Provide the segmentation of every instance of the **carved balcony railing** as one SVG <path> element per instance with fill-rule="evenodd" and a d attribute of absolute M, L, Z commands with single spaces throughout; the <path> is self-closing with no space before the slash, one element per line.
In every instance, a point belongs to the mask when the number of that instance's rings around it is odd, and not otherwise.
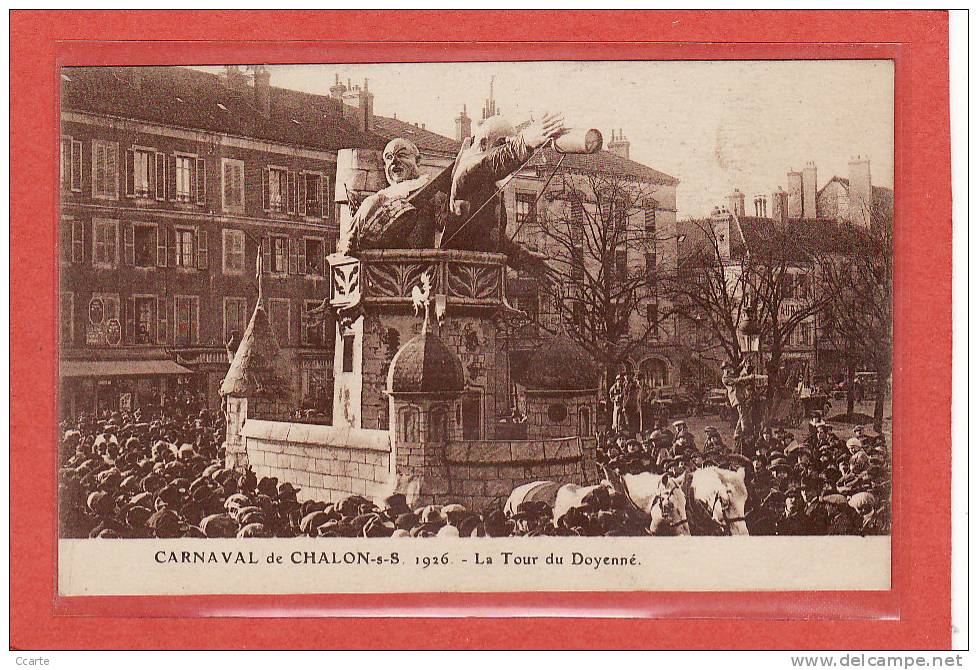
<path fill-rule="evenodd" d="M 422 275 L 428 274 L 432 294 L 444 294 L 448 304 L 456 307 L 497 308 L 503 304 L 505 293 L 506 257 L 501 254 L 469 251 L 424 249 L 388 250 L 361 250 L 357 258 L 335 254 L 330 257 L 331 273 L 330 304 L 336 308 L 344 308 L 360 303 L 365 306 L 412 306 L 412 291 L 422 283 Z"/>

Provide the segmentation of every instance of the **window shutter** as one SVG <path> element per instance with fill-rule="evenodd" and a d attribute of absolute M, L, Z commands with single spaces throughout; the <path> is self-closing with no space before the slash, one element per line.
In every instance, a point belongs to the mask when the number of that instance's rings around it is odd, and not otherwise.
<path fill-rule="evenodd" d="M 194 296 L 191 300 L 190 309 L 190 324 L 192 341 L 195 345 L 199 343 L 199 297 Z"/>
<path fill-rule="evenodd" d="M 303 172 L 298 175 L 298 197 L 297 210 L 299 214 L 304 216 L 307 213 L 306 208 L 306 176 Z"/>
<path fill-rule="evenodd" d="M 289 272 L 294 275 L 299 274 L 298 263 L 298 243 L 296 240 L 290 239 L 288 243 L 289 249 Z"/>
<path fill-rule="evenodd" d="M 63 221 L 60 227 L 61 247 L 61 257 L 63 261 L 69 262 L 72 258 L 72 232 L 74 222 Z"/>
<path fill-rule="evenodd" d="M 71 140 L 71 164 L 70 187 L 73 192 L 81 192 L 82 164 L 82 141 Z"/>
<path fill-rule="evenodd" d="M 307 307 L 305 303 L 300 303 L 300 340 L 301 344 L 309 344 L 309 341 L 307 327 Z"/>
<path fill-rule="evenodd" d="M 320 173 L 320 180 L 321 194 L 320 199 L 321 217 L 325 219 L 331 218 L 332 208 L 331 204 L 332 200 L 330 193 L 328 179 L 324 173 Z"/>
<path fill-rule="evenodd" d="M 157 228 L 157 267 L 167 267 L 168 262 L 167 257 L 167 252 L 168 242 L 167 238 L 168 232 L 165 224 L 160 223 Z"/>
<path fill-rule="evenodd" d="M 206 203 L 206 161 L 202 158 L 198 158 L 195 160 L 196 172 L 195 178 L 196 196 L 196 203 L 202 205 Z"/>
<path fill-rule="evenodd" d="M 196 232 L 197 256 L 197 269 L 207 269 L 209 264 L 208 251 L 208 232 L 198 228 Z"/>
<path fill-rule="evenodd" d="M 85 236 L 85 226 L 83 221 L 72 221 L 72 262 L 80 263 L 84 262 Z"/>
<path fill-rule="evenodd" d="M 272 271 L 271 256 L 272 248 L 274 245 L 274 240 L 270 237 L 264 237 L 261 242 L 262 264 L 263 272 L 267 274 Z"/>
<path fill-rule="evenodd" d="M 224 209 L 227 210 L 233 206 L 233 201 L 232 197 L 233 191 L 233 176 L 234 172 L 233 165 L 225 162 L 223 165 L 223 182 L 222 186 L 223 194 L 223 201 Z"/>
<path fill-rule="evenodd" d="M 134 224 L 125 224 L 124 229 L 124 264 L 131 266 L 135 265 L 134 254 Z"/>
<path fill-rule="evenodd" d="M 176 187 L 176 155 L 169 155 L 165 157 L 166 168 L 165 166 L 166 198 L 170 200 L 177 200 Z"/>
<path fill-rule="evenodd" d="M 297 185 L 296 182 L 296 173 L 292 171 L 287 171 L 286 176 L 287 192 L 286 190 L 287 208 L 287 212 L 291 214 L 295 214 L 297 209 L 296 204 Z"/>
<path fill-rule="evenodd" d="M 157 307 L 158 325 L 157 340 L 159 344 L 167 344 L 167 332 L 168 318 L 167 301 L 165 295 L 160 295 L 157 299 Z"/>
<path fill-rule="evenodd" d="M 135 315 L 136 311 L 135 302 L 135 298 L 130 297 L 126 299 L 125 332 L 126 341 L 133 343 L 135 340 Z"/>
<path fill-rule="evenodd" d="M 325 239 L 321 241 L 321 266 L 318 273 L 322 276 L 327 276 L 329 264 L 327 260 L 328 253 L 327 242 Z"/>
<path fill-rule="evenodd" d="M 266 167 L 262 169 L 261 173 L 262 175 L 262 205 L 264 211 L 268 211 L 270 207 L 270 195 L 269 191 L 270 169 Z"/>
<path fill-rule="evenodd" d="M 161 201 L 165 200 L 166 192 L 166 155 L 161 152 L 156 152 L 155 157 L 155 196 L 156 200 Z"/>
<path fill-rule="evenodd" d="M 106 154 L 106 181 L 107 193 L 111 198 L 118 198 L 118 145 L 113 143 L 106 147 L 105 156 Z"/>
<path fill-rule="evenodd" d="M 306 265 L 306 241 L 303 239 L 298 242 L 297 267 L 297 274 L 302 275 L 306 274 L 307 270 Z"/>
<path fill-rule="evenodd" d="M 126 195 L 132 197 L 134 194 L 134 150 L 127 148 L 125 157 L 126 189 Z"/>

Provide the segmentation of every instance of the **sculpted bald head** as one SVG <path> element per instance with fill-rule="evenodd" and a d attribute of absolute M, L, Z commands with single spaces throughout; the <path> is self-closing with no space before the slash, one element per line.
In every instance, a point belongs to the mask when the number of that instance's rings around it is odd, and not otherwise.
<path fill-rule="evenodd" d="M 383 158 L 385 166 L 385 174 L 389 184 L 394 184 L 415 179 L 420 175 L 420 151 L 414 143 L 404 138 L 395 138 L 386 145 L 383 152 Z"/>

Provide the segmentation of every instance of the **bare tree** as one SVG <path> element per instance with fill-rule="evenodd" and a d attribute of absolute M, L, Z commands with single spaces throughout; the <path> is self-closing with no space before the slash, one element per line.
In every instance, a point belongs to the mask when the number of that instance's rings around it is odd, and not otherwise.
<path fill-rule="evenodd" d="M 514 237 L 533 241 L 545 258 L 548 269 L 548 280 L 542 288 L 547 307 L 531 317 L 546 331 L 555 332 L 562 327 L 599 362 L 606 374 L 618 368 L 635 348 L 647 340 L 652 332 L 670 313 L 656 313 L 652 319 L 641 308 L 655 295 L 657 276 L 647 259 L 655 259 L 657 239 L 655 230 L 646 229 L 644 213 L 649 206 L 652 186 L 608 171 L 559 172 L 523 231 L 518 229 Z"/>
<path fill-rule="evenodd" d="M 687 227 L 694 233 L 693 251 L 684 257 L 669 288 L 674 303 L 684 319 L 706 334 L 701 348 L 717 351 L 731 361 L 740 361 L 746 352 L 742 350 L 741 330 L 748 318 L 753 321 L 760 344 L 761 354 L 759 363 L 768 380 L 762 418 L 770 420 L 788 394 L 794 380 L 786 379 L 785 356 L 797 341 L 796 333 L 803 327 L 814 338 L 813 318 L 827 304 L 827 297 L 813 290 L 813 277 L 824 252 L 822 241 L 811 236 L 809 223 L 794 221 L 779 223 L 769 220 L 754 220 L 751 225 L 760 227 L 735 243 L 726 237 L 745 234 L 740 230 L 717 227 L 710 221 L 691 221 Z"/>
<path fill-rule="evenodd" d="M 855 366 L 860 363 L 868 364 L 878 376 L 874 412 L 874 429 L 881 432 L 887 383 L 892 371 L 892 287 L 893 283 L 892 230 L 887 211 L 874 207 L 871 215 L 873 223 L 868 230 L 857 226 L 845 226 L 849 251 L 844 257 L 830 259 L 822 265 L 819 275 L 819 289 L 828 299 L 823 319 L 823 333 L 846 358 L 848 370 L 848 415 L 853 413 L 852 394 Z"/>

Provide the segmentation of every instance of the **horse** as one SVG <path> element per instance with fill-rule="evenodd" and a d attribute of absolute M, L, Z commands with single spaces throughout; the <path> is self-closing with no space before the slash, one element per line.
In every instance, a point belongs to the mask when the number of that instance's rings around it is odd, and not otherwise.
<path fill-rule="evenodd" d="M 652 535 L 668 535 L 687 536 L 691 534 L 689 523 L 687 517 L 687 499 L 685 493 L 686 476 L 675 478 L 666 473 L 661 475 L 650 472 L 620 475 L 623 491 L 636 507 L 650 518 L 649 529 Z"/>
<path fill-rule="evenodd" d="M 521 485 L 512 491 L 503 509 L 508 516 L 515 516 L 521 503 L 542 501 L 552 506 L 554 525 L 571 509 L 583 505 L 586 499 L 607 496 L 616 491 L 620 491 L 643 516 L 649 518 L 649 532 L 656 535 L 689 535 L 689 525 L 686 518 L 686 497 L 684 491 L 685 479 L 650 473 L 622 475 L 615 484 L 606 480 L 597 485 L 581 486 L 573 483 L 561 484 L 551 481 L 543 480 Z"/>
<path fill-rule="evenodd" d="M 691 508 L 698 505 L 706 523 L 712 522 L 722 534 L 737 535 L 749 535 L 745 517 L 745 507 L 748 495 L 745 480 L 746 471 L 743 466 L 734 471 L 711 466 L 696 470 L 692 473 L 689 485 Z M 697 515 L 693 513 L 694 521 Z"/>

